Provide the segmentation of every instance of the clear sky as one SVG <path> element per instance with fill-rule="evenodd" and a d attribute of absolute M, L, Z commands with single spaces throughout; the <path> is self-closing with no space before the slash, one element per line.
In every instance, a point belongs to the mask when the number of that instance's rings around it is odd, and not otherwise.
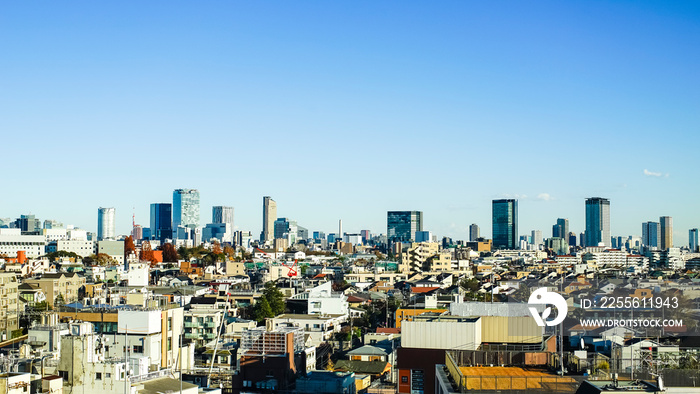
<path fill-rule="evenodd" d="M 172 201 L 173 188 L 200 189 L 203 225 L 211 219 L 211 205 L 234 205 L 236 226 L 260 235 L 264 194 L 277 200 L 279 216 L 293 219 L 310 230 L 334 231 L 342 217 L 345 231 L 386 232 L 386 210 L 423 210 L 426 230 L 464 240 L 470 223 L 478 223 L 487 237 L 491 231 L 491 199 L 518 195 L 521 235 L 540 228 L 547 237 L 557 217 L 569 217 L 572 231 L 584 230 L 584 198 L 595 196 L 610 198 L 613 235 L 641 234 L 641 222 L 673 215 L 676 244 L 687 244 L 687 229 L 700 226 L 697 153 L 700 136 L 700 2 L 590 1 L 523 2 L 519 1 L 278 1 L 215 1 L 21 2 L 4 3 L 0 18 L 0 146 L 3 192 L 0 201 L 0 217 L 16 217 L 26 212 L 95 230 L 98 206 L 116 206 L 118 234 L 130 232 L 132 208 L 138 222 L 148 227 L 148 204 Z"/>

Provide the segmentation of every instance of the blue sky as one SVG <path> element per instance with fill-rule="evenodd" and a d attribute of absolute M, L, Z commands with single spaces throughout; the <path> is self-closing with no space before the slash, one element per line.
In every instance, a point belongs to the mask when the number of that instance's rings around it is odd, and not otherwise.
<path fill-rule="evenodd" d="M 203 225 L 209 220 L 212 205 L 234 205 L 237 227 L 260 234 L 263 195 L 271 195 L 278 203 L 278 216 L 290 217 L 311 230 L 334 231 L 342 217 L 345 231 L 386 232 L 386 210 L 423 210 L 426 230 L 460 239 L 467 237 L 469 223 L 478 223 L 486 236 L 490 234 L 491 199 L 518 195 L 521 235 L 540 228 L 547 237 L 557 217 L 569 217 L 573 232 L 584 229 L 584 198 L 594 196 L 611 198 L 612 233 L 616 235 L 641 234 L 641 222 L 673 215 L 676 244 L 687 244 L 687 229 L 700 226 L 696 157 L 700 127 L 700 2 L 439 2 L 215 2 L 22 2 L 4 5 L 0 20 L 0 126 L 5 192 L 0 200 L 0 217 L 15 217 L 28 212 L 95 230 L 98 206 L 116 206 L 118 233 L 129 232 L 133 208 L 138 223 L 148 225 L 148 203 L 171 201 L 174 188 L 199 188 L 201 195 Z"/>

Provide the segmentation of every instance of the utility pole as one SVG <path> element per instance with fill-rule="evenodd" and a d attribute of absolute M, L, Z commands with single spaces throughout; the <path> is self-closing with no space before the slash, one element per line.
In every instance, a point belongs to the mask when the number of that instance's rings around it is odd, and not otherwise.
<path fill-rule="evenodd" d="M 182 349 L 183 345 L 184 327 L 184 315 L 182 320 L 181 327 L 181 331 L 179 341 L 179 352 L 178 350 L 179 357 L 179 361 L 180 377 L 179 375 L 180 381 L 180 394 L 182 394 L 183 385 L 182 366 Z"/>
<path fill-rule="evenodd" d="M 124 391 L 125 394 L 129 394 L 127 379 L 128 379 L 128 361 L 127 352 L 128 348 L 127 343 L 127 327 L 125 324 L 125 331 L 124 358 L 125 364 L 124 371 L 124 378 L 125 382 Z"/>

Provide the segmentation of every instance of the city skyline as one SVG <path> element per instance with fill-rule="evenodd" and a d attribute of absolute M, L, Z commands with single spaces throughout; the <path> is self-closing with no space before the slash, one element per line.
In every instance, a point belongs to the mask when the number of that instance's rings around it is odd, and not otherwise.
<path fill-rule="evenodd" d="M 519 199 L 519 233 L 541 230 L 546 235 L 557 217 L 570 218 L 570 229 L 579 235 L 585 228 L 584 198 L 604 196 L 612 201 L 611 234 L 640 236 L 640 224 L 666 215 L 674 218 L 674 239 L 683 241 L 700 222 L 693 197 L 700 191 L 694 167 L 687 164 L 700 140 L 698 102 L 700 57 L 694 38 L 700 35 L 700 11 L 694 3 L 613 3 L 577 4 L 546 2 L 530 4 L 444 3 L 437 7 L 418 3 L 386 4 L 257 4 L 212 2 L 207 4 L 89 4 L 68 2 L 37 8 L 21 3 L 7 5 L 0 33 L 7 38 L 7 61 L 0 65 L 1 101 L 6 111 L 0 122 L 8 148 L 3 157 L 11 169 L 5 173 L 5 184 L 37 186 L 48 193 L 9 193 L 3 197 L 3 218 L 31 213 L 96 231 L 95 210 L 101 206 L 115 207 L 117 234 L 130 233 L 132 211 L 138 224 L 147 226 L 150 203 L 171 200 L 170 191 L 184 186 L 201 190 L 201 218 L 214 205 L 235 206 L 238 227 L 260 235 L 260 196 L 271 195 L 279 202 L 279 216 L 292 218 L 305 228 L 334 232 L 339 218 L 348 230 L 382 232 L 387 210 L 419 210 L 425 213 L 424 228 L 436 234 L 467 240 L 469 223 L 477 223 L 484 235 L 491 234 L 490 201 L 503 198 Z M 376 175 L 405 162 L 400 179 L 426 179 L 432 187 L 399 188 L 385 176 Z M 150 167 L 150 152 L 163 152 L 178 165 Z M 342 157 L 355 178 L 335 176 Z M 312 169 L 322 168 L 310 182 L 298 179 Z M 55 171 L 45 161 L 72 163 Z M 224 168 L 232 170 L 232 182 L 222 182 Z M 433 187 L 448 181 L 450 189 Z"/>
<path fill-rule="evenodd" d="M 471 225 L 475 224 L 479 226 L 480 235 L 487 238 L 492 238 L 492 224 L 493 218 L 492 207 L 489 207 L 489 223 L 464 223 L 464 227 L 461 231 L 464 237 L 454 236 L 453 233 L 443 234 L 425 225 L 426 220 L 423 217 L 423 213 L 421 210 L 421 220 L 422 228 L 440 237 L 445 236 L 456 239 L 469 240 L 471 235 L 469 233 Z M 86 226 L 80 225 L 68 218 L 57 218 L 50 215 L 44 217 L 34 213 L 34 212 L 13 215 L 8 215 L 0 212 L 0 218 L 8 218 L 13 219 L 23 217 L 27 215 L 32 215 L 42 222 L 45 220 L 51 220 L 75 226 L 82 229 L 93 232 L 97 236 L 99 228 L 99 214 L 95 218 L 95 224 L 94 228 L 89 225 Z M 139 225 L 144 228 L 150 228 L 152 223 L 154 205 L 159 206 L 172 206 L 172 203 L 150 203 L 146 211 L 147 215 L 143 220 L 136 219 L 135 224 Z M 692 225 L 687 228 L 674 226 L 672 227 L 672 237 L 677 237 L 679 240 L 675 246 L 687 246 L 688 230 L 698 227 Z M 623 236 L 637 236 L 643 239 L 644 235 L 644 225 L 650 221 L 645 221 L 637 223 L 638 228 L 636 232 L 624 233 L 619 233 L 615 232 L 614 220 L 610 219 L 610 225 L 611 229 L 610 233 L 612 237 Z M 343 232 L 350 233 L 358 233 L 363 230 L 368 230 L 373 234 L 386 234 L 386 214 L 393 211 L 383 211 L 384 219 L 384 226 L 376 229 L 361 225 L 353 227 Z M 529 226 L 524 227 L 520 224 L 522 220 L 521 210 L 518 207 L 518 218 L 519 225 L 517 237 L 531 235 L 531 231 L 541 231 L 543 235 L 547 233 L 548 226 L 546 224 L 541 228 L 529 228 Z M 328 234 L 337 232 L 338 225 L 336 221 L 335 225 L 331 225 L 323 228 L 311 228 L 305 225 L 302 227 L 307 228 L 311 231 L 321 231 Z M 215 208 L 222 208 L 221 204 L 211 206 L 199 205 L 199 216 L 202 218 L 208 218 L 206 214 L 202 216 L 202 212 L 212 212 L 213 217 Z M 129 227 L 122 230 L 117 225 L 115 236 L 130 235 L 132 230 L 131 224 L 132 216 L 129 210 Z M 300 222 L 304 224 L 303 214 L 300 216 L 282 215 L 277 212 L 277 218 L 287 217 L 296 222 Z M 578 238 L 579 234 L 585 233 L 585 217 L 580 220 L 584 225 L 579 228 L 571 227 L 571 232 L 575 233 Z M 255 235 L 255 222 L 250 226 L 246 226 L 242 227 L 235 225 L 234 230 L 252 231 Z M 119 209 L 112 207 L 112 214 L 115 217 L 114 222 L 120 223 Z M 199 227 L 204 229 L 209 219 L 200 219 Z M 660 246 L 661 240 L 661 228 L 657 221 L 658 231 L 658 241 Z M 665 217 L 677 222 L 676 218 L 670 215 L 665 216 L 660 216 L 658 220 Z M 588 197 L 581 202 L 582 208 L 586 200 L 599 198 L 597 197 Z M 275 204 L 275 213 L 277 210 L 277 201 L 265 195 Z M 614 214 L 615 206 L 609 212 L 610 217 L 613 218 Z M 565 219 L 558 218 L 552 220 L 557 221 L 566 220 L 568 225 L 569 218 Z M 262 232 L 262 223 L 258 223 L 260 230 L 258 234 Z M 195 192 L 200 192 L 196 189 L 183 189 Z M 488 202 L 491 206 L 494 201 L 503 199 L 495 199 Z M 223 207 L 232 210 L 236 207 L 230 206 Z M 263 209 L 259 211 L 258 215 L 262 214 Z M 174 193 L 182 189 L 174 189 Z M 518 202 L 520 205 L 520 200 L 512 199 Z M 151 235 L 156 236 L 151 231 Z M 550 238 L 546 236 L 543 238 Z"/>

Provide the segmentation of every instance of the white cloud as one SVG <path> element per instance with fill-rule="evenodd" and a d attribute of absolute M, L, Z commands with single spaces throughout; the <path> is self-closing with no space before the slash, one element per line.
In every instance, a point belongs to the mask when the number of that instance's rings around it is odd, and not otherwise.
<path fill-rule="evenodd" d="M 550 194 L 546 193 L 540 193 L 539 195 L 538 193 L 537 199 L 540 200 L 545 201 L 549 201 L 553 199 Z"/>
<path fill-rule="evenodd" d="M 662 173 L 658 172 L 653 172 L 646 169 L 644 169 L 643 172 L 645 176 L 660 177 L 662 176 Z M 668 177 L 668 174 L 667 175 Z"/>
<path fill-rule="evenodd" d="M 503 198 L 512 199 L 526 199 L 527 197 L 527 195 L 523 194 L 511 194 L 505 193 L 507 194 L 503 194 Z"/>

